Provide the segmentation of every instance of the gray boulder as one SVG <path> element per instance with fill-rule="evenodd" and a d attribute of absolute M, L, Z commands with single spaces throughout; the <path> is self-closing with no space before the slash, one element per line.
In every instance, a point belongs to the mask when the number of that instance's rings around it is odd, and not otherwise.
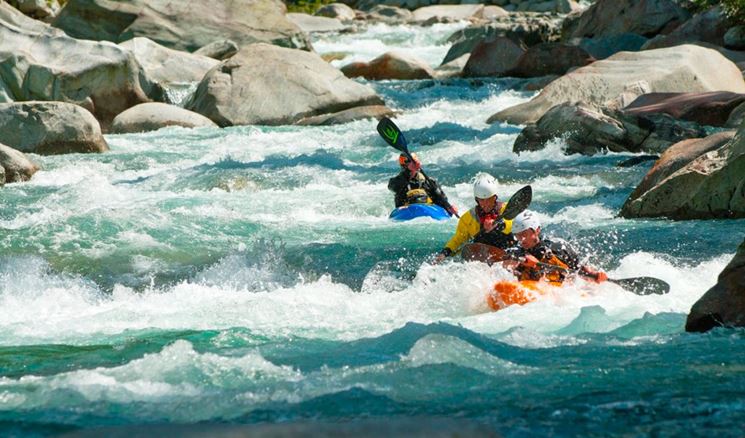
<path fill-rule="evenodd" d="M 716 285 L 707 291 L 692 307 L 686 321 L 685 330 L 689 332 L 704 332 L 717 327 L 745 327 L 745 239 L 740 245 L 735 256 L 719 275 Z"/>
<path fill-rule="evenodd" d="M 421 7 L 413 11 L 411 21 L 417 23 L 422 22 L 426 22 L 433 19 L 437 21 L 451 21 L 466 20 L 472 18 L 480 18 L 483 16 L 484 4 L 463 4 L 461 5 L 437 5 Z"/>
<path fill-rule="evenodd" d="M 411 11 L 399 7 L 382 5 L 378 5 L 370 9 L 364 17 L 367 20 L 371 22 L 382 22 L 390 24 L 400 24 L 410 22 L 413 16 Z"/>
<path fill-rule="evenodd" d="M 99 123 L 90 112 L 81 107 L 70 103 L 30 101 L 30 102 L 0 104 L 0 136 L 5 144 L 22 152 L 46 155 L 69 153 L 82 153 L 103 152 L 108 150 L 108 146 L 102 135 Z"/>
<path fill-rule="evenodd" d="M 243 48 L 233 57 L 223 62 L 208 73 L 198 87 L 191 109 L 206 116 L 221 126 L 256 124 L 276 125 L 293 123 L 305 117 L 336 112 L 359 106 L 383 104 L 382 100 L 371 88 L 348 79 L 338 70 L 331 66 L 314 53 L 282 48 L 265 44 L 254 44 Z"/>
<path fill-rule="evenodd" d="M 288 13 L 286 15 L 287 19 L 298 26 L 303 31 L 307 33 L 338 32 L 348 28 L 338 19 L 312 15 L 301 13 Z"/>
<path fill-rule="evenodd" d="M 39 166 L 31 161 L 26 155 L 19 151 L 0 143 L 0 186 L 2 182 L 8 183 L 28 181 L 39 168 Z"/>
<path fill-rule="evenodd" d="M 489 118 L 488 122 L 506 122 L 514 124 L 523 124 L 537 121 L 548 109 L 565 102 L 585 102 L 594 105 L 602 105 L 606 102 L 616 99 L 631 84 L 642 81 L 646 82 L 649 87 L 648 92 L 692 92 L 729 91 L 737 93 L 745 93 L 745 82 L 738 67 L 715 51 L 695 45 L 685 45 L 669 48 L 638 52 L 621 52 L 605 60 L 597 61 L 589 65 L 575 70 L 552 82 L 537 96 L 528 102 L 500 111 Z"/>
<path fill-rule="evenodd" d="M 463 76 L 468 77 L 501 76 L 517 67 L 519 61 L 526 52 L 525 46 L 518 42 L 517 43 L 506 37 L 496 37 L 496 38 L 485 40 L 479 43 L 473 50 L 463 70 Z"/>
<path fill-rule="evenodd" d="M 745 25 L 738 25 L 728 29 L 723 38 L 725 47 L 729 49 L 736 50 L 745 50 Z"/>
<path fill-rule="evenodd" d="M 208 44 L 193 52 L 196 55 L 209 57 L 218 60 L 224 60 L 230 58 L 238 52 L 239 48 L 237 44 L 230 40 L 219 40 Z"/>
<path fill-rule="evenodd" d="M 530 77 L 540 77 L 552 75 L 561 76 L 571 69 L 587 65 L 596 60 L 583 49 L 576 46 L 559 43 L 542 43 L 528 48 L 526 52 L 519 57 L 516 63 L 510 70 L 506 72 L 506 76 L 519 77 L 525 78 Z"/>
<path fill-rule="evenodd" d="M 671 30 L 688 19 L 691 15 L 672 0 L 599 0 L 582 13 L 570 36 L 575 38 L 607 36 L 625 33 L 633 33 L 649 37 L 662 33 L 667 29 Z"/>
<path fill-rule="evenodd" d="M 348 22 L 353 21 L 356 17 L 356 12 L 352 8 L 345 4 L 341 3 L 333 3 L 324 6 L 317 10 L 315 14 L 316 15 L 324 17 L 333 18 L 340 20 L 343 22 Z"/>
<path fill-rule="evenodd" d="M 658 35 L 647 42 L 643 47 L 644 50 L 674 46 L 686 43 L 699 42 L 704 42 L 718 46 L 724 46 L 724 36 L 729 26 L 729 21 L 719 5 L 718 6 L 695 15 L 668 34 L 664 35 Z"/>
<path fill-rule="evenodd" d="M 598 60 L 607 58 L 621 51 L 640 51 L 648 39 L 638 34 L 624 33 L 625 34 L 612 35 L 601 37 L 575 39 L 572 43 L 587 51 L 591 55 Z"/>
<path fill-rule="evenodd" d="M 197 113 L 172 105 L 161 103 L 144 103 L 131 108 L 118 115 L 113 121 L 111 133 L 131 133 L 153 131 L 168 126 L 179 126 L 188 128 L 201 127 L 216 127 L 217 125 L 209 119 Z"/>
<path fill-rule="evenodd" d="M 68 34 L 75 38 L 120 42 L 139 36 L 148 38 L 166 47 L 191 52 L 216 40 L 229 39 L 241 46 L 259 42 L 264 42 L 280 46 L 310 50 L 311 45 L 307 35 L 285 17 L 286 9 L 284 3 L 278 0 L 177 1 L 172 0 L 70 0 L 53 22 L 54 26 L 64 30 Z"/>
<path fill-rule="evenodd" d="M 332 125 L 343 124 L 358 120 L 371 118 L 380 119 L 383 117 L 391 117 L 396 113 L 392 110 L 384 105 L 374 105 L 370 106 L 364 106 L 352 108 L 335 113 L 305 118 L 300 120 L 295 124 L 302 125 Z"/>
<path fill-rule="evenodd" d="M 703 154 L 658 182 L 642 193 L 635 191 L 635 197 L 627 200 L 620 213 L 624 217 L 666 217 L 674 219 L 745 218 L 745 130 L 741 127 L 735 137 L 720 147 Z"/>

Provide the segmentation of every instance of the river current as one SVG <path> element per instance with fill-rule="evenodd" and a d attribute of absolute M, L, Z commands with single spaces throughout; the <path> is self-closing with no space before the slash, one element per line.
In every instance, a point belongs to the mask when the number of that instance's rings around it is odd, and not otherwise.
<path fill-rule="evenodd" d="M 592 285 L 580 282 L 530 304 L 489 313 L 484 297 L 497 279 L 512 278 L 508 272 L 477 263 L 448 262 L 434 267 L 426 262 L 452 234 L 458 220 L 394 223 L 387 218 L 394 203 L 385 183 L 398 172 L 397 153 L 380 139 L 371 120 L 325 127 L 246 126 L 217 129 L 166 128 L 152 133 L 105 136 L 112 151 L 98 155 L 31 156 L 44 168 L 28 182 L 0 188 L 0 435 L 46 435 L 91 428 L 183 424 L 217 425 L 303 424 L 312 432 L 315 423 L 386 422 L 412 418 L 453 429 L 475 426 L 504 436 L 741 435 L 745 409 L 745 331 L 719 329 L 706 334 L 684 333 L 685 318 L 692 304 L 712 285 L 745 236 L 745 220 L 673 221 L 662 219 L 627 220 L 616 216 L 623 202 L 651 166 L 617 167 L 633 155 L 563 156 L 561 139 L 541 151 L 515 155 L 510 148 L 521 127 L 485 122 L 489 115 L 530 98 L 515 79 L 369 82 L 399 115 L 396 120 L 429 174 L 437 178 L 461 213 L 472 206 L 471 177 L 483 170 L 497 176 L 504 200 L 526 183 L 534 187 L 533 205 L 548 235 L 572 240 L 585 261 L 606 270 L 612 278 L 655 276 L 672 285 L 668 295 L 637 296 L 612 284 Z M 373 58 L 392 48 L 414 54 L 437 66 L 449 47 L 444 39 L 466 24 L 443 24 L 428 28 L 376 25 L 362 33 L 314 37 L 317 52 L 347 54 L 334 65 Z"/>

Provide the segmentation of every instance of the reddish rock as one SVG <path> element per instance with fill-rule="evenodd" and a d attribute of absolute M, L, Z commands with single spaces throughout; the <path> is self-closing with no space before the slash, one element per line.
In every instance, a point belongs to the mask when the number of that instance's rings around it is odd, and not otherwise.
<path fill-rule="evenodd" d="M 344 75 L 350 78 L 359 77 L 363 77 L 369 80 L 402 79 L 402 80 L 425 79 L 432 79 L 435 75 L 434 70 L 424 61 L 415 57 L 392 51 L 382 55 L 368 63 L 362 62 L 357 62 L 346 65 L 341 70 Z"/>
<path fill-rule="evenodd" d="M 625 108 L 624 112 L 636 115 L 641 115 L 653 113 L 665 113 L 679 119 L 693 121 L 702 125 L 719 126 L 725 126 L 733 110 L 745 101 L 745 94 L 722 91 L 701 93 L 651 93 L 640 96 Z"/>
<path fill-rule="evenodd" d="M 577 46 L 559 43 L 543 43 L 529 48 L 519 59 L 516 66 L 506 74 L 509 76 L 520 77 L 537 77 L 551 75 L 563 75 L 572 68 L 584 66 L 596 61 L 588 52 Z"/>
<path fill-rule="evenodd" d="M 526 51 L 525 46 L 521 43 L 517 43 L 509 38 L 503 37 L 497 37 L 492 39 L 486 40 L 480 43 L 472 50 L 471 55 L 464 69 L 463 74 L 466 77 L 503 76 L 509 71 L 513 69 L 517 66 L 518 61 Z"/>

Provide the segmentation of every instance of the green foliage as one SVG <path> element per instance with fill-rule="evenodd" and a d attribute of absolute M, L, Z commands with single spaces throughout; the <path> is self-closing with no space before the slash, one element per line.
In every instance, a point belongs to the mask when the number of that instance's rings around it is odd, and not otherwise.
<path fill-rule="evenodd" d="M 735 21 L 739 24 L 745 24 L 745 0 L 691 0 L 694 11 L 701 11 L 717 5 L 721 6 L 726 15 Z"/>
<path fill-rule="evenodd" d="M 310 14 L 314 14 L 317 10 L 326 5 L 334 2 L 336 0 L 296 0 L 292 1 L 286 1 L 288 12 L 297 12 Z"/>

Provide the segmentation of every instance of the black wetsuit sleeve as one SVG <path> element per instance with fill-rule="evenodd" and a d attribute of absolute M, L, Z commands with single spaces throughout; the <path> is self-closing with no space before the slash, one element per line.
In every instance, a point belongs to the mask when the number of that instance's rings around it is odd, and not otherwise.
<path fill-rule="evenodd" d="M 388 189 L 394 193 L 394 203 L 396 208 L 400 207 L 406 203 L 406 196 L 408 179 L 406 174 L 403 171 L 396 176 L 390 179 L 388 183 Z"/>
<path fill-rule="evenodd" d="M 447 197 L 436 180 L 432 178 L 428 178 L 426 185 L 426 190 L 428 195 L 432 200 L 436 204 L 446 209 L 450 206 L 449 202 Z"/>
<path fill-rule="evenodd" d="M 552 253 L 563 262 L 572 270 L 577 270 L 580 268 L 580 264 L 579 257 L 576 251 L 567 242 L 563 241 L 555 241 L 550 243 L 549 247 Z"/>

